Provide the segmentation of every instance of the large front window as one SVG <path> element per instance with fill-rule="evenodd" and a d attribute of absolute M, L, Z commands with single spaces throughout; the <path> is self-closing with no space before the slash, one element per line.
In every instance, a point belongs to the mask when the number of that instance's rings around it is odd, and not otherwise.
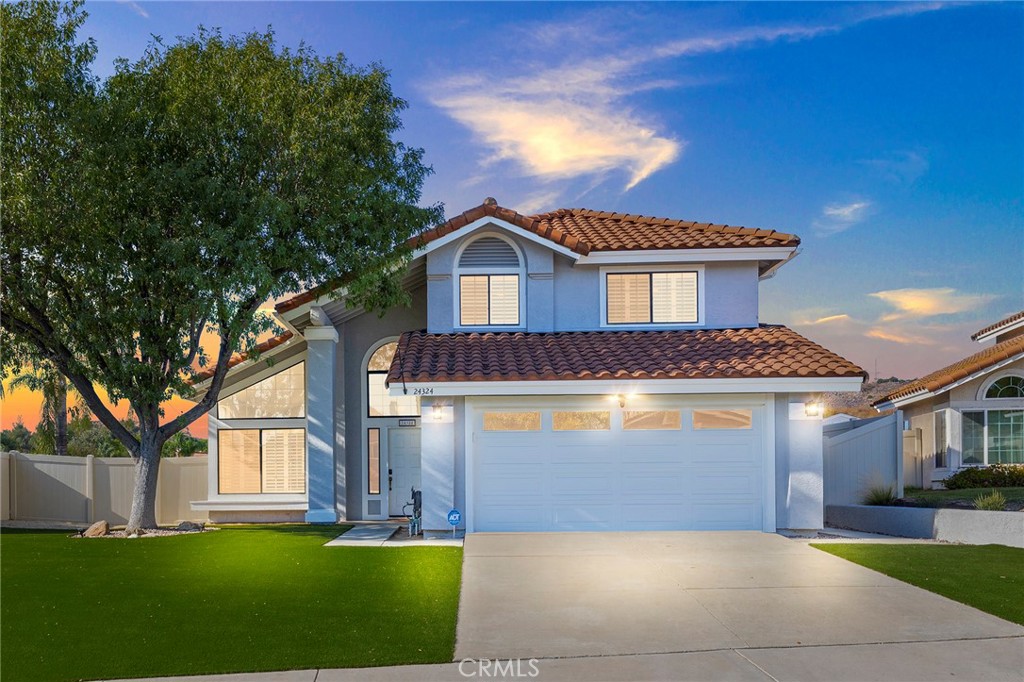
<path fill-rule="evenodd" d="M 390 342 L 382 345 L 372 354 L 368 362 L 367 371 L 368 417 L 416 417 L 420 416 L 419 398 L 413 395 L 391 396 L 386 385 L 386 380 L 392 361 L 397 350 L 397 342 Z"/>
<path fill-rule="evenodd" d="M 1024 410 L 1018 409 L 1012 410 L 988 410 L 968 411 L 962 412 L 962 445 L 963 455 L 962 464 L 967 465 L 1018 464 L 1024 463 Z"/>
<path fill-rule="evenodd" d="M 219 494 L 305 493 L 305 429 L 220 429 L 218 433 L 218 468 Z"/>
<path fill-rule="evenodd" d="M 698 322 L 697 272 L 651 272 L 607 273 L 606 278 L 606 320 L 608 325 L 631 324 L 692 324 Z"/>

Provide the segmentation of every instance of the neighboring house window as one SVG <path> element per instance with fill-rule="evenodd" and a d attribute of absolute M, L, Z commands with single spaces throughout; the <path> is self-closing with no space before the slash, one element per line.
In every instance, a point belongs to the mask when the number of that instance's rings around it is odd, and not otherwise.
<path fill-rule="evenodd" d="M 458 326 L 520 326 L 520 292 L 523 279 L 522 260 L 514 247 L 508 242 L 496 236 L 483 236 L 469 243 L 459 256 L 457 279 L 459 305 L 458 310 Z"/>
<path fill-rule="evenodd" d="M 934 464 L 935 468 L 943 468 L 947 467 L 947 450 L 948 448 L 946 430 L 946 413 L 944 409 L 933 413 L 934 423 L 934 432 L 933 430 L 934 442 L 933 446 L 934 452 Z"/>
<path fill-rule="evenodd" d="M 382 345 L 372 354 L 368 362 L 367 373 L 368 417 L 420 417 L 420 409 L 419 398 L 413 395 L 391 396 L 385 384 L 388 373 L 397 348 L 397 342 L 390 342 Z"/>
<path fill-rule="evenodd" d="M 963 465 L 1024 464 L 1024 410 L 988 410 L 966 411 L 962 412 L 962 437 Z"/>
<path fill-rule="evenodd" d="M 988 388 L 985 394 L 985 399 L 1014 398 L 1024 398 L 1024 377 L 1010 375 L 999 379 L 991 384 Z"/>
<path fill-rule="evenodd" d="M 698 322 L 698 272 L 652 272 L 606 273 L 606 317 L 608 325 L 625 324 L 689 324 Z"/>
<path fill-rule="evenodd" d="M 232 395 L 218 401 L 218 418 L 226 419 L 305 418 L 305 362 L 300 362 Z"/>

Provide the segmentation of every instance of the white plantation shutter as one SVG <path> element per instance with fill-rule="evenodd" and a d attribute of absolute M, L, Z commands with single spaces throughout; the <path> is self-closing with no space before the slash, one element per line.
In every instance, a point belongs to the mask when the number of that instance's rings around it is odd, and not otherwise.
<path fill-rule="evenodd" d="M 489 277 L 490 283 L 490 325 L 519 325 L 519 275 L 492 275 Z"/>
<path fill-rule="evenodd" d="M 646 272 L 636 274 L 608 274 L 606 283 L 607 295 L 607 323 L 612 324 L 639 323 L 650 323 L 650 276 Z"/>
<path fill-rule="evenodd" d="M 259 493 L 261 489 L 260 472 L 260 431 L 255 429 L 222 429 L 217 432 L 219 493 L 226 494 Z"/>
<path fill-rule="evenodd" d="M 677 323 L 698 322 L 697 303 L 697 274 L 693 272 L 674 272 L 660 273 L 656 272 L 651 274 L 653 321 Z"/>
<path fill-rule="evenodd" d="M 218 406 L 218 416 L 222 419 L 271 418 L 301 418 L 305 416 L 305 364 L 301 362 L 219 401 Z"/>
<path fill-rule="evenodd" d="M 262 431 L 263 462 L 262 467 L 262 493 L 305 493 L 305 429 L 275 429 Z"/>
<path fill-rule="evenodd" d="M 488 325 L 488 275 L 462 275 L 460 279 L 460 324 L 464 326 L 479 325 Z"/>

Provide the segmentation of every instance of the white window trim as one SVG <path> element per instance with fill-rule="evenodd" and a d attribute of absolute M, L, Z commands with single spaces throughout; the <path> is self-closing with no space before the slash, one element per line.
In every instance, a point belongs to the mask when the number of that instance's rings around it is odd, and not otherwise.
<path fill-rule="evenodd" d="M 941 419 L 943 424 L 943 431 L 945 439 L 945 443 L 941 444 L 944 448 L 945 452 L 944 458 L 945 464 L 940 467 L 936 465 L 935 469 L 944 471 L 951 468 L 950 425 L 949 409 L 941 408 L 933 412 L 932 438 L 933 442 L 933 460 L 938 451 L 940 444 L 936 442 L 936 422 Z"/>
<path fill-rule="evenodd" d="M 989 460 L 989 422 L 988 413 L 992 411 L 1014 411 L 1020 409 L 1012 406 L 998 406 L 999 399 L 989 399 L 988 402 L 991 406 L 971 408 L 964 408 L 958 412 L 960 416 L 961 423 L 960 430 L 960 464 L 961 468 L 977 468 L 994 466 Z M 984 412 L 984 421 L 982 434 L 983 452 L 983 463 L 966 463 L 963 461 L 965 452 L 964 445 L 964 430 L 963 423 L 964 419 L 963 412 Z M 947 431 L 947 441 L 949 436 Z"/>
<path fill-rule="evenodd" d="M 522 331 L 526 329 L 526 287 L 527 271 L 525 254 L 515 241 L 506 235 L 492 230 L 482 230 L 475 233 L 472 239 L 466 239 L 456 252 L 453 262 L 452 288 L 453 312 L 453 327 L 455 331 Z M 515 325 L 463 325 L 461 319 L 461 275 L 518 275 L 518 291 L 519 323 Z M 520 264 L 518 268 L 460 267 L 459 263 L 463 253 L 469 245 L 477 240 L 486 237 L 495 237 L 509 244 L 518 256 Z"/>
<path fill-rule="evenodd" d="M 666 265 L 658 266 L 608 266 L 599 268 L 601 316 L 600 320 L 602 329 L 629 330 L 673 329 L 686 329 L 701 328 L 705 326 L 705 267 L 701 264 L 677 266 Z M 688 323 L 637 323 L 613 324 L 608 322 L 607 274 L 654 273 L 665 273 L 667 272 L 692 272 L 697 274 L 697 321 Z"/>

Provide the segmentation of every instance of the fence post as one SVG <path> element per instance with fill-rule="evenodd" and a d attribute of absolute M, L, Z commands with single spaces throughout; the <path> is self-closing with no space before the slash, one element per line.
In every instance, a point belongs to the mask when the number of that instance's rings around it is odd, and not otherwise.
<path fill-rule="evenodd" d="M 17 463 L 19 452 L 11 450 L 9 464 L 10 464 L 9 475 L 9 504 L 10 508 L 9 513 L 12 520 L 18 519 L 17 506 Z"/>
<path fill-rule="evenodd" d="M 95 463 L 93 455 L 86 455 L 86 462 L 85 487 L 85 494 L 87 502 L 87 521 L 90 525 L 95 522 Z"/>

